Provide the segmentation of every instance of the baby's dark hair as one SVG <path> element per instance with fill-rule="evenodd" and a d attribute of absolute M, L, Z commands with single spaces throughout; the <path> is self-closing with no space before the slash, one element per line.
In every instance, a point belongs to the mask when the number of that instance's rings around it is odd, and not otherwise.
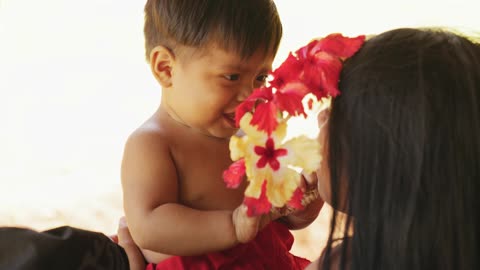
<path fill-rule="evenodd" d="M 145 23 L 144 28 L 146 55 L 148 61 L 152 49 L 157 46 L 164 46 L 173 51 L 180 45 L 201 48 L 213 41 L 225 49 L 238 52 L 241 57 L 246 58 L 252 55 L 259 49 L 263 49 L 266 54 L 276 55 L 282 34 L 282 25 L 275 5 L 272 0 L 148 0 L 145 6 Z"/>
<path fill-rule="evenodd" d="M 357 54 L 345 62 L 341 75 L 339 87 L 342 94 L 333 100 L 329 125 L 328 160 L 332 182 L 332 205 L 339 204 L 339 187 L 346 187 L 347 212 L 351 218 L 347 218 L 346 227 L 353 225 L 353 238 L 348 238 L 346 233 L 342 250 L 341 269 L 397 270 L 412 269 L 460 270 L 480 269 L 480 58 L 480 45 L 466 38 L 451 32 L 431 29 L 396 29 L 379 35 L 367 41 Z M 324 269 L 329 269 L 333 239 L 337 216 L 335 211 L 332 220 L 332 230 L 325 254 Z M 351 260 L 347 260 L 346 254 L 351 254 Z"/>

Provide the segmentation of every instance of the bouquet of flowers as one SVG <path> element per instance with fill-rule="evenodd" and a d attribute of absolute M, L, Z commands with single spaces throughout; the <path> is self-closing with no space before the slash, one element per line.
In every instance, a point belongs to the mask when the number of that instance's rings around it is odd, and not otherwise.
<path fill-rule="evenodd" d="M 224 180 L 228 188 L 237 188 L 243 180 L 245 175 L 249 184 L 245 191 L 244 204 L 248 207 L 247 214 L 251 216 L 268 213 L 274 207 L 279 208 L 302 209 L 316 194 L 305 194 L 300 187 L 302 176 L 298 169 L 308 174 L 316 171 L 321 161 L 320 146 L 316 140 L 303 135 L 286 140 L 287 122 L 292 117 L 300 116 L 307 117 L 307 108 L 311 109 L 314 102 L 323 102 L 340 94 L 338 87 L 339 76 L 344 60 L 354 54 L 363 44 L 366 36 L 360 36 L 353 38 L 344 37 L 340 34 L 332 34 L 324 38 L 314 40 L 294 53 L 290 53 L 286 60 L 275 70 L 271 74 L 271 79 L 266 86 L 257 89 L 236 109 L 236 121 L 245 134 L 244 136 L 233 136 L 230 141 L 231 158 L 235 162 L 223 173 Z"/>

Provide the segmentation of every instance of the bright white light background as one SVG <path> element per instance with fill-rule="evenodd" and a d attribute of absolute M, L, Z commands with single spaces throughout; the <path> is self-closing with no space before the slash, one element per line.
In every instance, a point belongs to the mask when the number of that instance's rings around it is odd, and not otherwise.
<path fill-rule="evenodd" d="M 0 0 L 0 225 L 23 225 L 41 229 L 68 223 L 72 225 L 109 232 L 115 229 L 116 219 L 121 213 L 119 169 L 123 145 L 128 134 L 155 110 L 160 98 L 160 90 L 150 74 L 144 59 L 143 42 L 143 1 L 133 0 Z M 284 26 L 284 37 L 275 65 L 285 58 L 288 52 L 304 44 L 312 38 L 334 32 L 341 32 L 348 35 L 373 34 L 396 27 L 415 26 L 448 26 L 470 33 L 480 30 L 479 7 L 478 0 L 461 1 L 419 0 L 390 1 L 384 0 L 329 0 L 276 0 Z"/>

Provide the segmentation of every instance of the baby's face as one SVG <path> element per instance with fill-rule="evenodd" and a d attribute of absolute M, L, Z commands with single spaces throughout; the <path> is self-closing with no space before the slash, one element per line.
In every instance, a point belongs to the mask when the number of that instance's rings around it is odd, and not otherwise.
<path fill-rule="evenodd" d="M 236 52 L 229 52 L 212 44 L 201 53 L 195 53 L 194 48 L 187 48 L 184 55 L 188 55 L 192 57 L 182 57 L 176 60 L 172 70 L 172 86 L 168 89 L 164 89 L 163 93 L 171 113 L 182 123 L 210 136 L 221 138 L 227 138 L 235 134 L 238 129 L 235 124 L 235 109 L 254 89 L 262 86 L 271 68 L 273 56 L 266 57 L 260 50 L 247 59 L 242 59 Z"/>

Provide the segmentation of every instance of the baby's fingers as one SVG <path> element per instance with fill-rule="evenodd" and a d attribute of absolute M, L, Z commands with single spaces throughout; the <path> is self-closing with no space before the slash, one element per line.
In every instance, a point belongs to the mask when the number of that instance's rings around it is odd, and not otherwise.
<path fill-rule="evenodd" d="M 256 235 L 258 231 L 261 217 L 253 216 L 255 217 L 249 217 L 247 214 L 247 207 L 243 204 L 234 210 L 232 218 L 233 218 L 233 222 L 235 229 L 237 240 L 241 243 L 245 243 L 251 241 Z"/>

